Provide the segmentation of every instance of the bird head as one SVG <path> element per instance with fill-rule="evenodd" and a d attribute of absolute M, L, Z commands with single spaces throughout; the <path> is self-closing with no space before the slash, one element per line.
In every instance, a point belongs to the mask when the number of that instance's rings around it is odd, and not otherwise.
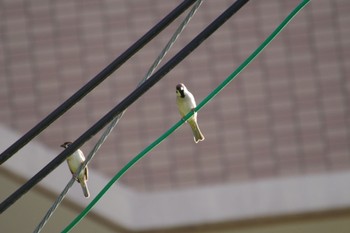
<path fill-rule="evenodd" d="M 187 90 L 186 86 L 182 83 L 179 83 L 176 87 L 176 92 L 177 96 L 184 98 L 185 97 L 185 93 Z"/>
<path fill-rule="evenodd" d="M 64 148 L 66 148 L 71 144 L 73 143 L 71 142 L 66 142 L 61 145 L 60 146 Z"/>

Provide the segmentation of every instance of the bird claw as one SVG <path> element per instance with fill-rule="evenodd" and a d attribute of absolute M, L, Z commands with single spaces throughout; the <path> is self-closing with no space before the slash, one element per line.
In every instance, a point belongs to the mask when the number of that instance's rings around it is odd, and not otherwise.
<path fill-rule="evenodd" d="M 77 174 L 73 174 L 73 178 L 76 180 L 78 180 L 78 175 Z"/>
<path fill-rule="evenodd" d="M 193 109 L 192 107 L 191 112 L 195 113 L 196 112 L 194 107 Z M 184 117 L 180 119 L 184 122 L 188 122 L 184 119 L 186 118 Z"/>

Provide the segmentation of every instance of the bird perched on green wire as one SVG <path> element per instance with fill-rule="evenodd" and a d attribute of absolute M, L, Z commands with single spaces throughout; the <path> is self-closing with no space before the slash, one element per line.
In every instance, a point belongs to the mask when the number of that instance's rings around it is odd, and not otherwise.
<path fill-rule="evenodd" d="M 189 92 L 185 85 L 181 83 L 176 86 L 176 92 L 177 96 L 176 101 L 179 112 L 182 117 L 186 115 L 191 111 L 193 111 L 196 106 L 196 103 L 194 97 L 191 92 Z M 193 116 L 190 117 L 187 121 L 189 124 L 192 130 L 194 138 L 195 143 L 198 143 L 199 141 L 203 141 L 205 138 L 200 129 L 197 122 L 197 113 L 195 112 Z"/>
<path fill-rule="evenodd" d="M 66 159 L 67 161 L 68 166 L 72 174 L 74 175 L 80 166 L 85 160 L 85 157 L 83 153 L 79 148 L 77 151 L 76 151 Z M 90 195 L 87 184 L 88 176 L 88 168 L 86 165 L 85 167 L 75 178 L 80 184 L 82 188 L 85 197 L 88 198 Z M 70 142 L 66 142 L 61 145 L 61 147 L 66 148 L 72 143 Z"/>

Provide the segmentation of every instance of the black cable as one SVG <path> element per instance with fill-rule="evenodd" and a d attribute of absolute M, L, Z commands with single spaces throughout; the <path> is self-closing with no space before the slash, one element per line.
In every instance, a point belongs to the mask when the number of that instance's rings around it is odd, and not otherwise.
<path fill-rule="evenodd" d="M 131 46 L 123 53 L 104 69 L 68 99 L 62 104 L 58 107 L 40 122 L 9 147 L 5 151 L 0 154 L 0 165 L 12 156 L 19 150 L 32 140 L 35 137 L 67 111 L 75 104 L 91 91 L 102 82 L 138 51 L 150 41 L 164 29 L 188 8 L 196 1 L 194 0 L 185 0 L 166 16 L 162 20 Z"/>
<path fill-rule="evenodd" d="M 11 205 L 57 167 L 70 155 L 94 135 L 100 131 L 105 126 L 117 115 L 121 113 L 168 73 L 172 69 L 178 64 L 212 34 L 245 4 L 250 0 L 238 0 L 226 10 L 199 34 L 188 44 L 153 75 L 146 81 L 138 87 L 115 107 L 90 128 L 61 153 L 34 176 L 0 204 L 0 214 Z"/>

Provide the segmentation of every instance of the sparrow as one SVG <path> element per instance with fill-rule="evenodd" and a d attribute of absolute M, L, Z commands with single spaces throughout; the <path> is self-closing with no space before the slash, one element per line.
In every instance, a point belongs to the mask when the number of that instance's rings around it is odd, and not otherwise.
<path fill-rule="evenodd" d="M 72 174 L 74 175 L 81 164 L 85 161 L 85 157 L 83 153 L 79 148 L 77 151 L 76 151 L 66 159 L 67 161 L 68 166 Z M 80 183 L 81 186 L 85 197 L 88 198 L 90 195 L 87 184 L 88 176 L 88 168 L 86 165 L 85 167 L 75 179 L 76 179 L 78 183 Z M 61 147 L 66 148 L 72 143 L 70 142 L 66 142 L 61 145 Z"/>
<path fill-rule="evenodd" d="M 179 112 L 182 117 L 183 117 L 189 113 L 190 111 L 194 111 L 195 106 L 196 108 L 196 103 L 194 97 L 191 92 L 189 92 L 185 85 L 181 83 L 176 86 L 176 94 L 177 96 L 176 101 Z M 203 141 L 205 138 L 200 129 L 197 122 L 197 113 L 195 112 L 192 117 L 190 117 L 187 121 L 189 124 L 192 130 L 194 137 L 195 144 L 196 143 L 200 142 L 198 141 Z"/>

